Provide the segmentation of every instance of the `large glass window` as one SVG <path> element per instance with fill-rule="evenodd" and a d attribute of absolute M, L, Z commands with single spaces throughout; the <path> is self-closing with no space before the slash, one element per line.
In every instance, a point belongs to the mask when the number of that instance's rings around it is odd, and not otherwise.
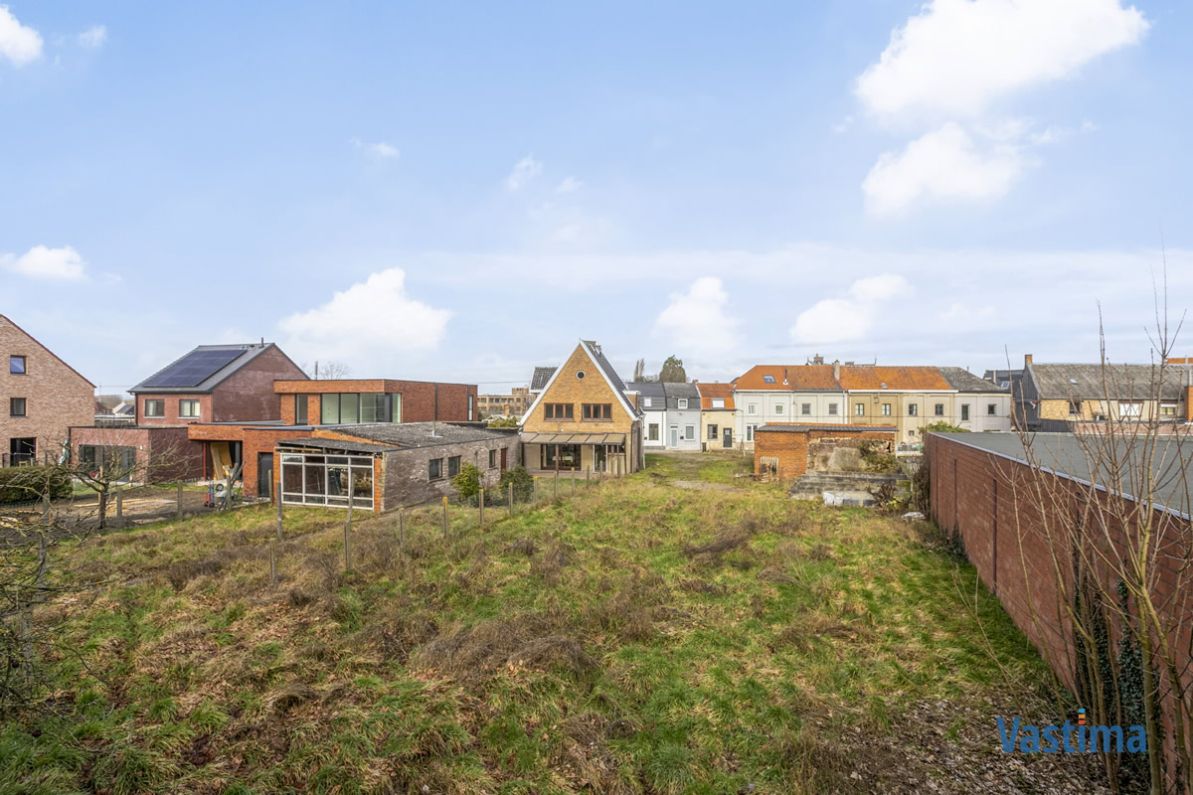
<path fill-rule="evenodd" d="M 308 424 L 308 396 L 304 394 L 298 394 L 294 396 L 294 410 L 295 424 L 304 425 Z"/>
<path fill-rule="evenodd" d="M 161 399 L 148 399 L 144 401 L 144 417 L 164 417 L 164 411 L 165 401 Z"/>
<path fill-rule="evenodd" d="M 113 446 L 79 445 L 79 461 L 86 470 L 116 482 L 128 482 L 132 480 L 136 469 L 136 448 L 129 446 Z"/>
<path fill-rule="evenodd" d="M 321 397 L 321 424 L 326 425 L 340 424 L 340 397 L 338 393 L 324 393 Z"/>
<path fill-rule="evenodd" d="M 400 422 L 400 395 L 381 393 L 330 393 L 322 395 L 321 423 L 326 425 L 387 422 Z"/>
<path fill-rule="evenodd" d="M 461 456 L 454 456 L 449 458 L 448 459 L 448 477 L 454 477 L 459 474 L 461 463 Z"/>
<path fill-rule="evenodd" d="M 355 424 L 360 422 L 360 395 L 356 393 L 342 393 L 339 395 L 340 401 L 340 424 Z"/>
<path fill-rule="evenodd" d="M 308 453 L 285 452 L 281 454 L 282 477 L 282 498 L 284 503 L 293 504 L 324 505 L 334 507 L 347 507 L 350 499 L 352 506 L 371 509 L 373 505 L 373 459 L 367 456 L 327 455 Z"/>

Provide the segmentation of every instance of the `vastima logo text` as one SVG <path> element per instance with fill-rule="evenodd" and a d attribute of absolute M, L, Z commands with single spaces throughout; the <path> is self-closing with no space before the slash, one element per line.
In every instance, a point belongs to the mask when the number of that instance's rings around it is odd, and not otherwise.
<path fill-rule="evenodd" d="M 1077 722 L 1067 720 L 1061 725 L 1052 724 L 1042 725 L 1022 723 L 1020 718 L 1015 717 L 1009 721 L 1000 715 L 996 718 L 1003 752 L 1040 753 L 1147 753 L 1147 734 L 1144 725 L 1087 725 L 1085 709 L 1078 710 Z"/>

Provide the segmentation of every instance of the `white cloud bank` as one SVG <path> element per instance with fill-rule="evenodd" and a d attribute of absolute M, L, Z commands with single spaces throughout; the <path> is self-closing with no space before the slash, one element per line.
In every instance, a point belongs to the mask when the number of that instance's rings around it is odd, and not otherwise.
<path fill-rule="evenodd" d="M 78 281 L 86 278 L 86 263 L 79 253 L 71 246 L 52 248 L 38 244 L 22 255 L 0 254 L 0 268 L 10 271 L 29 278 L 62 281 Z"/>
<path fill-rule="evenodd" d="M 7 6 L 0 5 L 0 58 L 5 58 L 18 68 L 40 58 L 44 44 L 42 38 L 35 29 L 21 24 Z"/>
<path fill-rule="evenodd" d="M 1026 149 L 1058 141 L 1060 128 L 1047 126 L 1042 132 L 1020 119 L 989 119 L 1001 103 L 1033 87 L 1074 77 L 1085 65 L 1098 57 L 1141 41 L 1150 24 L 1135 6 L 1123 6 L 1120 0 L 932 0 L 894 32 L 880 58 L 857 78 L 853 91 L 872 118 L 904 128 L 917 125 L 934 127 L 909 143 L 900 153 L 884 152 L 862 183 L 867 209 L 876 216 L 890 216 L 924 201 L 987 201 L 1005 196 L 1026 169 Z"/>
<path fill-rule="evenodd" d="M 911 288 L 902 276 L 893 273 L 859 279 L 852 284 L 846 297 L 821 300 L 800 314 L 789 332 L 793 342 L 803 344 L 815 344 L 848 342 L 864 339 L 873 327 L 877 316 L 887 303 L 909 292 Z"/>
<path fill-rule="evenodd" d="M 727 313 L 728 295 L 720 278 L 712 277 L 702 277 L 695 280 L 685 292 L 673 294 L 667 307 L 660 313 L 655 323 L 655 331 L 683 350 L 690 351 L 698 357 L 711 357 L 729 352 L 736 347 L 738 321 Z"/>
<path fill-rule="evenodd" d="M 897 214 L 920 202 L 928 200 L 988 200 L 1000 198 L 1008 192 L 1026 167 L 1025 157 L 1017 147 L 1007 144 L 980 145 L 959 125 L 951 123 L 911 141 L 903 151 L 883 153 L 865 178 L 862 186 L 868 211 L 875 215 L 886 216 Z"/>
<path fill-rule="evenodd" d="M 363 374 L 393 363 L 395 354 L 428 351 L 438 346 L 444 337 L 451 311 L 430 306 L 409 296 L 405 288 L 405 271 L 400 268 L 390 268 L 370 275 L 366 280 L 334 294 L 330 301 L 316 308 L 288 316 L 279 323 L 279 328 L 287 339 L 286 347 L 302 358 L 344 361 Z"/>
<path fill-rule="evenodd" d="M 1040 84 L 1070 78 L 1096 57 L 1139 42 L 1150 25 L 1134 6 L 1123 7 L 1118 0 L 934 0 L 892 33 L 891 40 L 879 59 L 857 79 L 855 91 L 868 111 L 882 117 L 920 114 L 977 116 L 1003 97 Z"/>
<path fill-rule="evenodd" d="M 367 142 L 357 138 L 352 138 L 351 142 L 353 146 L 370 156 L 379 159 L 396 159 L 400 157 L 400 150 L 395 146 L 387 142 L 382 141 L 376 142 Z"/>
<path fill-rule="evenodd" d="M 505 180 L 506 189 L 511 192 L 519 191 L 542 174 L 543 168 L 542 162 L 536 159 L 531 155 L 527 155 L 517 162 Z"/>

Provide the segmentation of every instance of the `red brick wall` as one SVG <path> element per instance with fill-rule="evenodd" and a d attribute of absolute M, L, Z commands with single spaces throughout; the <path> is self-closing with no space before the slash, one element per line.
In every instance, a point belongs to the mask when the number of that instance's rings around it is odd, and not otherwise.
<path fill-rule="evenodd" d="M 57 459 L 62 442 L 67 441 L 70 426 L 92 424 L 95 412 L 94 388 L 88 381 L 69 367 L 38 342 L 6 318 L 0 315 L 0 465 L 7 464 L 11 438 L 36 438 L 37 458 L 42 459 L 46 453 Z M 26 356 L 27 372 L 24 376 L 9 374 L 9 358 L 12 354 Z M 11 397 L 26 398 L 26 417 L 10 417 L 10 401 Z"/>
<path fill-rule="evenodd" d="M 364 393 L 396 393 L 401 395 L 401 422 L 438 421 L 464 421 L 477 419 L 477 385 L 381 379 L 336 379 L 338 380 L 279 381 L 273 385 L 279 397 L 275 399 L 275 410 L 280 410 L 283 422 L 294 423 L 293 399 L 291 395 L 308 394 L 308 422 L 318 425 L 321 411 L 320 394 L 325 392 Z M 472 418 L 468 417 L 469 395 L 472 399 Z"/>
<path fill-rule="evenodd" d="M 188 439 L 186 427 L 146 427 L 104 428 L 89 426 L 71 428 L 72 455 L 79 461 L 80 447 L 84 445 L 134 447 L 137 452 L 138 480 L 147 479 L 152 482 L 199 479 L 202 472 L 202 447 L 197 443 Z"/>
<path fill-rule="evenodd" d="M 809 464 L 809 446 L 819 440 L 829 438 L 843 438 L 853 440 L 877 440 L 894 442 L 895 434 L 889 431 L 852 429 L 847 427 L 832 430 L 815 428 L 800 431 L 755 429 L 754 468 L 755 474 L 762 474 L 762 458 L 778 458 L 778 479 L 796 479 L 807 473 Z"/>
<path fill-rule="evenodd" d="M 194 422 L 208 422 L 212 420 L 212 396 L 208 394 L 162 394 L 140 393 L 135 396 L 137 417 L 136 421 L 138 425 L 151 426 L 175 426 L 188 424 Z M 179 415 L 181 400 L 198 400 L 200 404 L 200 417 L 184 418 Z M 164 404 L 164 417 L 149 417 L 145 415 L 145 400 L 162 400 Z"/>
<path fill-rule="evenodd" d="M 279 402 L 274 392 L 274 381 L 281 379 L 304 379 L 305 375 L 279 348 L 271 347 L 239 370 L 213 390 L 213 413 L 209 419 L 218 422 L 264 420 L 280 419 Z"/>

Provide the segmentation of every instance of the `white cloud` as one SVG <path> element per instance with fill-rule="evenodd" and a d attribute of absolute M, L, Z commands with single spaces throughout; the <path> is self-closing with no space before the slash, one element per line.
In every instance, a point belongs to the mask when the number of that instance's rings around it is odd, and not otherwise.
<path fill-rule="evenodd" d="M 573 193 L 579 190 L 583 187 L 583 182 L 577 178 L 572 176 L 568 176 L 561 181 L 556 188 L 556 193 L 563 194 Z"/>
<path fill-rule="evenodd" d="M 693 282 L 686 292 L 673 294 L 669 304 L 656 319 L 655 329 L 681 350 L 689 351 L 699 357 L 710 357 L 728 352 L 736 346 L 738 321 L 727 313 L 728 296 L 719 277 L 700 277 Z"/>
<path fill-rule="evenodd" d="M 1028 160 L 1015 145 L 996 142 L 981 148 L 967 132 L 954 122 L 911 141 L 901 153 L 883 153 L 867 175 L 862 185 L 868 211 L 879 216 L 896 214 L 921 201 L 940 200 L 956 200 L 975 201 L 995 199 L 1006 194 L 1025 169 Z"/>
<path fill-rule="evenodd" d="M 0 5 L 0 57 L 6 58 L 14 65 L 19 67 L 38 59 L 42 53 L 43 41 L 40 35 L 35 29 L 21 24 L 6 6 Z"/>
<path fill-rule="evenodd" d="M 848 297 L 823 299 L 800 314 L 789 333 L 794 342 L 806 344 L 817 344 L 855 341 L 864 339 L 871 330 L 879 313 L 892 300 L 910 292 L 910 287 L 902 276 L 895 274 L 883 274 L 859 279 L 851 285 Z"/>
<path fill-rule="evenodd" d="M 1045 83 L 1069 78 L 1096 57 L 1139 42 L 1150 25 L 1135 6 L 1122 6 L 1119 0 L 933 0 L 895 32 L 878 62 L 866 69 L 856 82 L 855 91 L 867 110 L 882 118 L 924 115 L 931 117 L 977 116 L 1005 96 Z"/>
<path fill-rule="evenodd" d="M 316 308 L 288 316 L 279 323 L 279 328 L 287 337 L 287 346 L 299 358 L 339 360 L 349 364 L 362 373 L 375 372 L 378 367 L 392 365 L 396 354 L 433 350 L 443 339 L 452 312 L 430 306 L 409 296 L 405 289 L 405 271 L 400 268 L 390 268 L 370 275 L 366 280 L 334 294 L 330 301 Z"/>
<path fill-rule="evenodd" d="M 95 25 L 77 35 L 77 40 L 80 46 L 91 49 L 95 49 L 100 47 L 107 41 L 107 28 L 103 25 Z"/>
<path fill-rule="evenodd" d="M 86 278 L 85 268 L 86 263 L 77 251 L 71 246 L 52 248 L 38 244 L 19 257 L 11 254 L 0 254 L 0 267 L 29 278 L 64 281 L 77 281 Z"/>
<path fill-rule="evenodd" d="M 543 170 L 543 164 L 531 155 L 527 155 L 517 162 L 505 180 L 505 187 L 511 192 L 517 192 L 541 174 Z"/>
<path fill-rule="evenodd" d="M 400 152 L 398 148 L 387 142 L 365 142 L 358 138 L 354 138 L 350 141 L 357 149 L 362 151 L 371 156 L 380 159 L 396 159 L 400 157 Z"/>

